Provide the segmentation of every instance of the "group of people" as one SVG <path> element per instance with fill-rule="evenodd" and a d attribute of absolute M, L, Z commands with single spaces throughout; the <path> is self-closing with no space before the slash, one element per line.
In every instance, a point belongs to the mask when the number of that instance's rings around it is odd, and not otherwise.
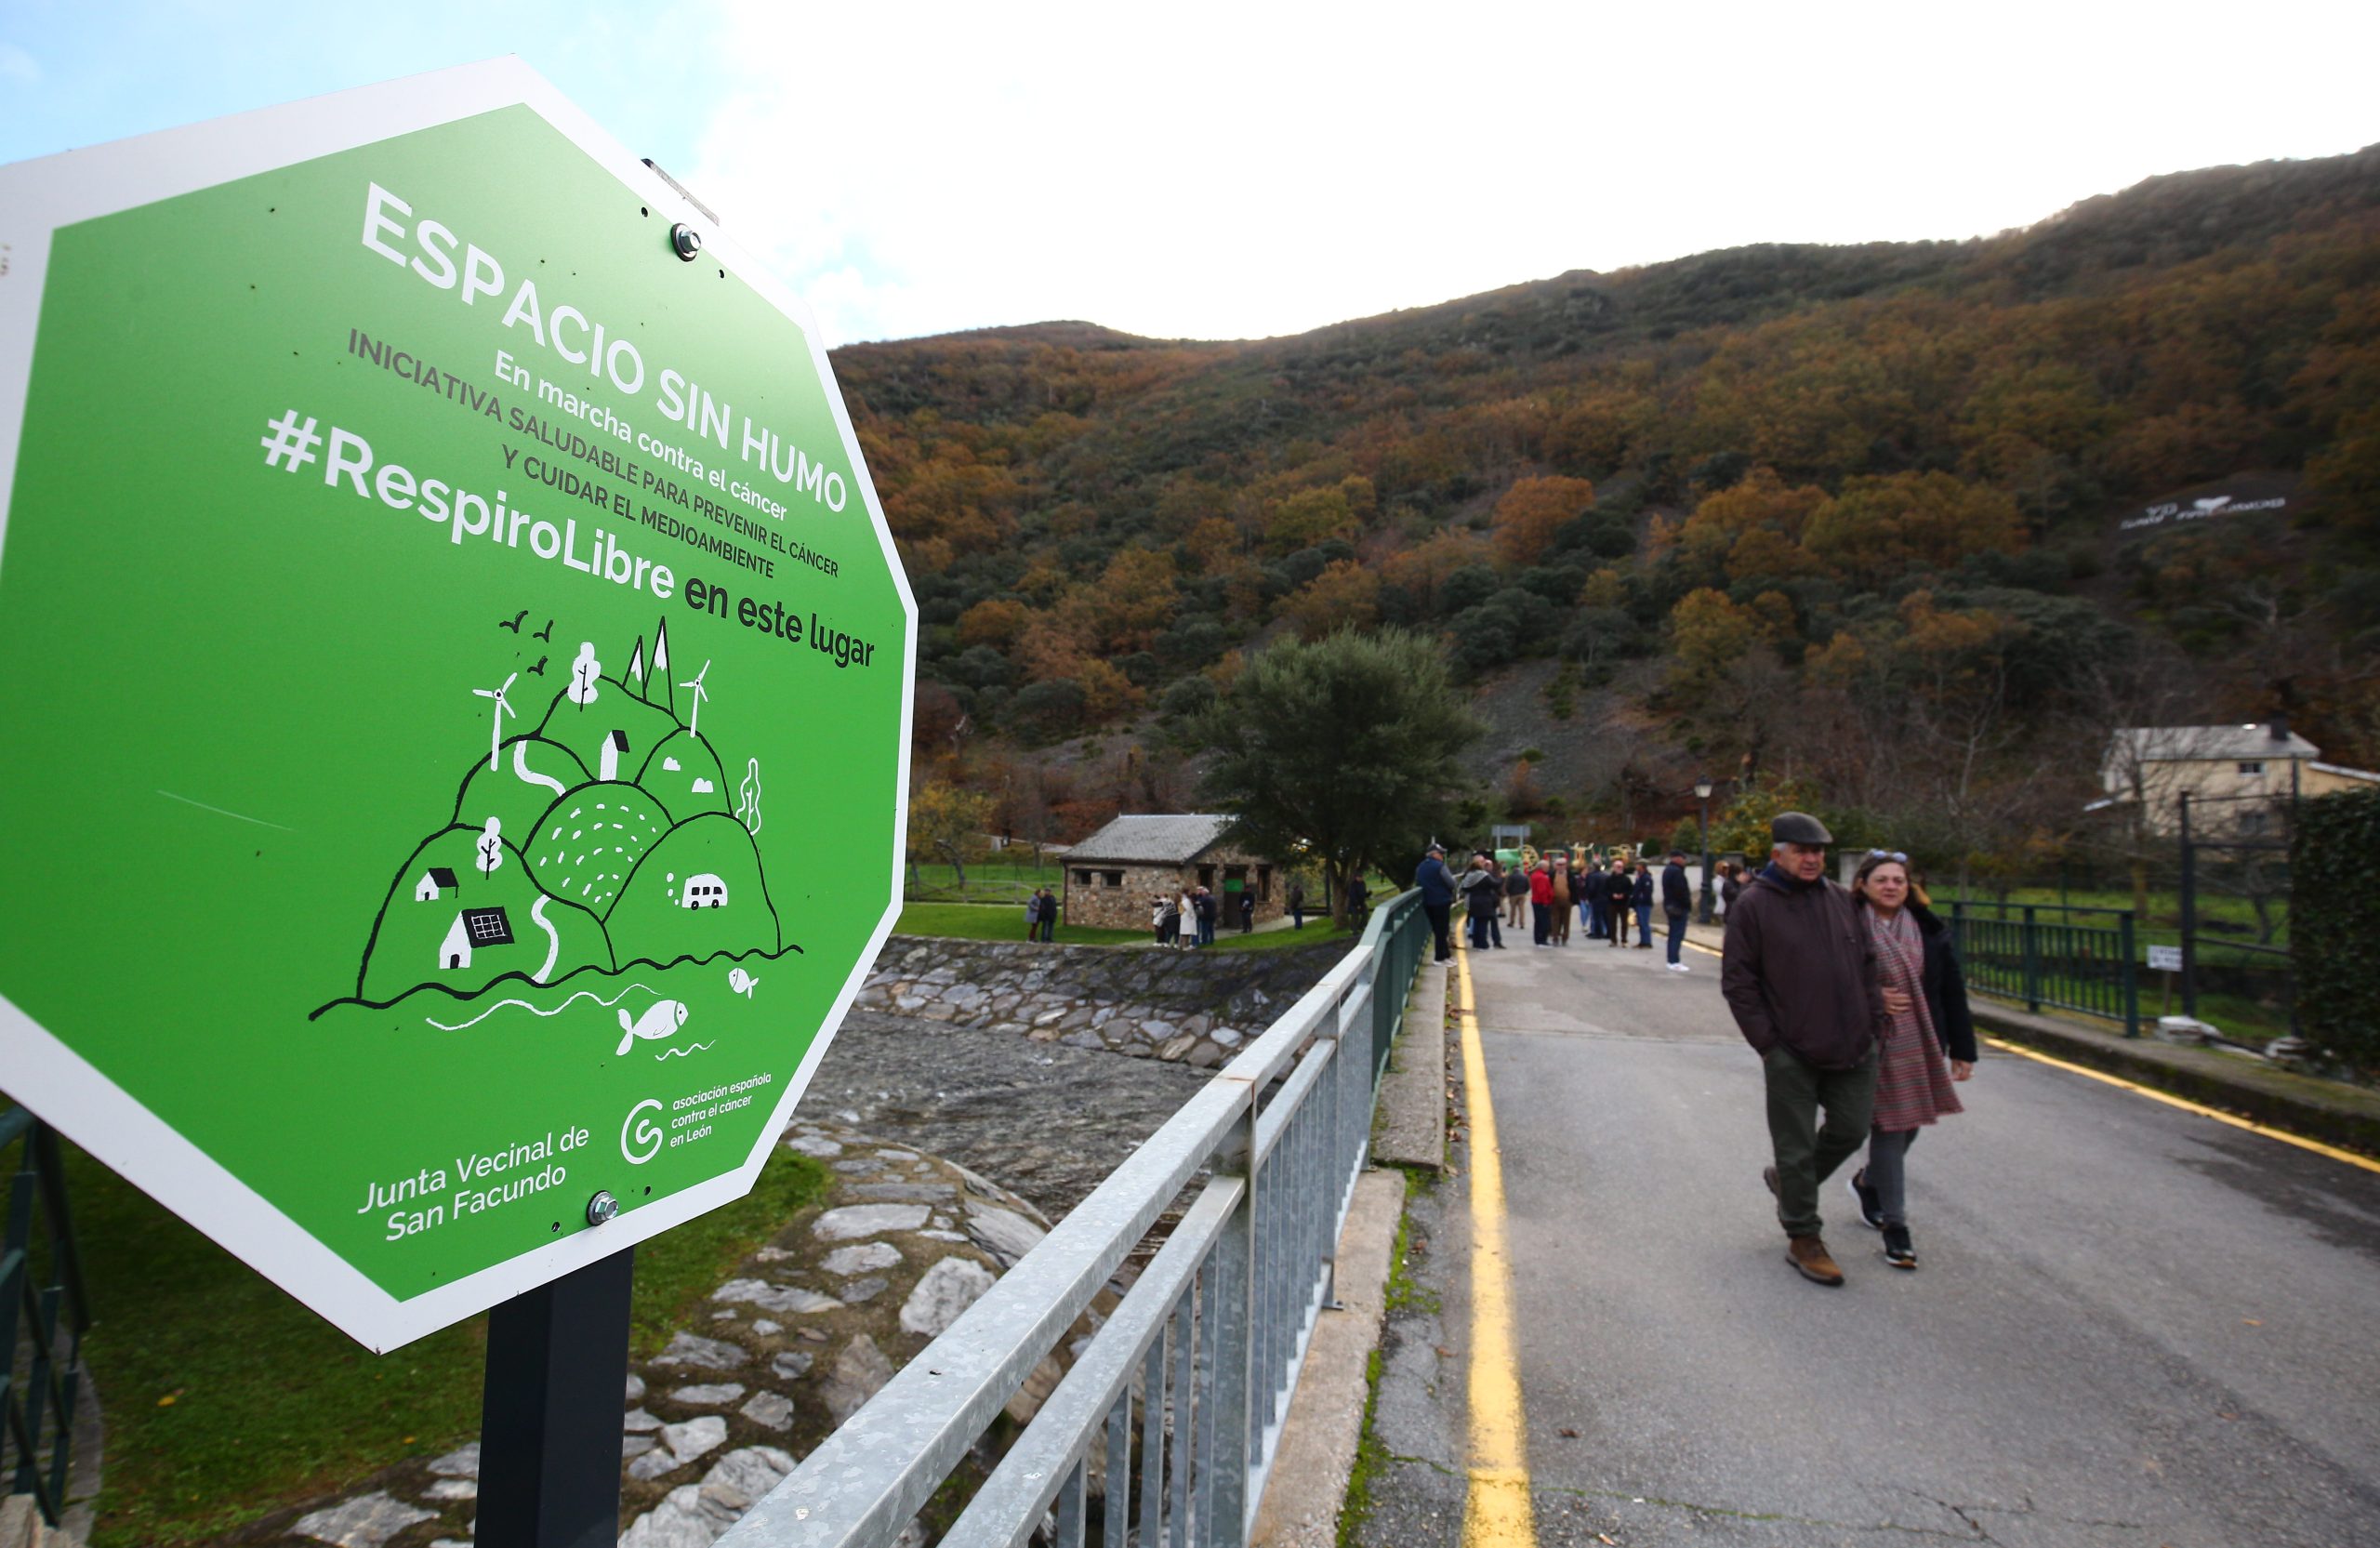
<path fill-rule="evenodd" d="M 1832 1287 L 1845 1277 L 1821 1236 L 1820 1186 L 1864 1145 L 1867 1162 L 1848 1179 L 1863 1224 L 1881 1232 L 1886 1262 L 1902 1270 L 1918 1266 L 1905 1204 L 1907 1157 L 1920 1131 L 1963 1109 L 1956 1087 L 1972 1077 L 1977 1052 L 1965 989 L 1948 924 L 1934 913 L 1920 876 L 1901 851 L 1869 850 L 1846 890 L 1825 875 L 1831 832 L 1809 814 L 1787 812 L 1773 820 L 1770 863 L 1741 884 L 1726 915 L 1721 989 L 1742 1035 L 1763 1060 L 1773 1162 L 1762 1174 L 1788 1238 L 1786 1260 L 1806 1278 Z"/>
<path fill-rule="evenodd" d="M 1202 885 L 1152 894 L 1150 920 L 1157 946 L 1163 948 L 1185 949 L 1214 945 L 1217 920 L 1225 904 Z M 1236 894 L 1240 931 L 1253 931 L 1255 901 L 1251 892 L 1244 890 Z"/>
<path fill-rule="evenodd" d="M 1028 942 L 1053 942 L 1060 904 L 1058 897 L 1048 887 L 1038 887 L 1025 904 L 1025 920 L 1027 927 L 1026 937 Z"/>
<path fill-rule="evenodd" d="M 1459 877 L 1447 866 L 1445 847 L 1433 843 L 1415 879 L 1433 925 L 1437 961 L 1450 958 L 1452 907 L 1459 902 L 1464 909 L 1470 946 L 1478 950 L 1503 949 L 1502 926 L 1521 927 L 1524 906 L 1530 911 L 1534 946 L 1567 946 L 1571 942 L 1573 909 L 1587 940 L 1602 940 L 1613 947 L 1625 947 L 1633 918 L 1639 949 L 1650 949 L 1653 937 L 1652 916 L 1658 902 L 1667 922 L 1667 967 L 1679 973 L 1690 971 L 1681 959 L 1681 945 L 1694 899 L 1682 852 L 1673 851 L 1658 879 L 1646 860 L 1605 862 L 1597 856 L 1573 870 L 1568 853 L 1556 850 L 1529 866 L 1508 866 L 1491 851 L 1476 850 Z"/>

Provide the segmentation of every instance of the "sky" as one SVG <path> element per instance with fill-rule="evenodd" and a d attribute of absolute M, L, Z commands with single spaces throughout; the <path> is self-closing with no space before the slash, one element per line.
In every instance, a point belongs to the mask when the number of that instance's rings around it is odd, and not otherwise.
<path fill-rule="evenodd" d="M 2380 4 L 2266 0 L 2256 4 L 1831 4 L 1297 5 L 868 4 L 823 7 L 792 0 L 261 5 L 251 0 L 0 0 L 0 163 L 509 53 L 521 55 L 630 149 L 667 168 L 817 312 L 829 345 L 1066 318 L 1157 337 L 1233 338 L 1287 334 L 1581 269 L 1608 271 L 1755 242 L 1845 243 L 1991 235 L 2161 173 L 2262 160 L 2334 155 L 2380 140 L 2380 102 L 2367 77 L 2380 48 Z"/>

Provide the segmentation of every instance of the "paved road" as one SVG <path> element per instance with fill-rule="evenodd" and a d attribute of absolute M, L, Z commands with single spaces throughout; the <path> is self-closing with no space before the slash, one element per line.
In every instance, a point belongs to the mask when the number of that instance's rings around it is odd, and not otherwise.
<path fill-rule="evenodd" d="M 2380 1544 L 2380 1176 L 2017 1056 L 1991 1054 L 1964 1093 L 1970 1112 L 1930 1131 L 1911 1153 L 1911 1220 L 1923 1266 L 1913 1275 L 1888 1268 L 1837 1180 L 1827 1194 L 1828 1235 L 1850 1283 L 1829 1290 L 1792 1274 L 1758 1171 L 1765 1158 L 1759 1070 L 1719 1000 L 1715 959 L 1690 953 L 1691 974 L 1663 972 L 1659 952 L 1531 946 L 1471 959 L 1504 1162 L 1528 1456 L 1542 1543 L 1815 1545 L 1940 1540 L 2073 1548 Z M 1458 1182 L 1421 1207 L 1422 1299 L 1393 1321 L 1377 1430 L 1393 1455 L 1361 1538 L 1375 1545 L 1454 1542 L 1461 1516 L 1468 1221 Z"/>

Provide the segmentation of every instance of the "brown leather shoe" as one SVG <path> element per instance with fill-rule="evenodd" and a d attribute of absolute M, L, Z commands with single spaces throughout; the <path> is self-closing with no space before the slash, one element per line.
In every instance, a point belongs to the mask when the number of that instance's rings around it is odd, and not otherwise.
<path fill-rule="evenodd" d="M 1763 1168 L 1762 1176 L 1763 1182 L 1772 1196 L 1781 1199 L 1781 1196 L 1778 1171 L 1774 1166 Z"/>
<path fill-rule="evenodd" d="M 1806 1278 L 1822 1285 L 1840 1286 L 1844 1283 L 1844 1276 L 1829 1252 L 1821 1237 L 1813 1235 L 1790 1237 L 1786 1256 L 1788 1262 Z"/>

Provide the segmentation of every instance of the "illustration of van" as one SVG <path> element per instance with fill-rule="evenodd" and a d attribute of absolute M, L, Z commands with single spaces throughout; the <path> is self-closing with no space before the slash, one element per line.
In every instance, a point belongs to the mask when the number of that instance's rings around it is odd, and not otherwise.
<path fill-rule="evenodd" d="M 715 873 L 699 873 L 690 878 L 681 895 L 682 906 L 689 908 L 723 907 L 728 900 L 728 890 L 722 879 Z"/>

